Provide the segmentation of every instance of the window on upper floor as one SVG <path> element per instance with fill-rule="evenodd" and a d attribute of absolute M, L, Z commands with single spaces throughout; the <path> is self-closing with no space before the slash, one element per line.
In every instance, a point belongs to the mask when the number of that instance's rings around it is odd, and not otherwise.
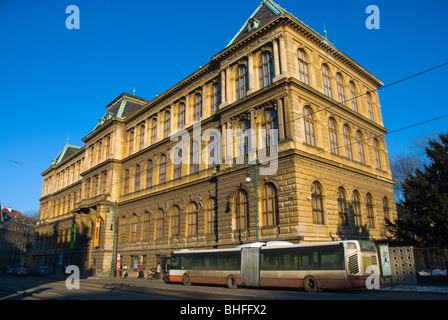
<path fill-rule="evenodd" d="M 371 100 L 371 96 L 370 93 L 367 93 L 366 96 L 367 108 L 369 116 L 369 119 L 373 121 L 374 121 L 374 112 L 372 106 Z"/>
<path fill-rule="evenodd" d="M 375 157 L 375 161 L 376 167 L 377 169 L 381 169 L 381 165 L 380 150 L 378 141 L 375 138 L 373 141 L 373 145 Z"/>
<path fill-rule="evenodd" d="M 299 75 L 299 80 L 306 84 L 309 85 L 309 84 L 308 63 L 303 50 L 300 49 L 297 51 L 298 55 Z"/>
<path fill-rule="evenodd" d="M 305 140 L 307 144 L 314 146 L 316 145 L 315 142 L 314 120 L 311 110 L 309 107 L 304 107 L 304 122 Z"/>
<path fill-rule="evenodd" d="M 179 129 L 183 129 L 185 126 L 186 114 L 186 110 L 185 103 L 182 102 L 179 106 L 178 110 L 177 119 L 177 128 Z"/>
<path fill-rule="evenodd" d="M 237 100 L 241 99 L 245 97 L 246 97 L 248 84 L 247 75 L 247 67 L 244 65 L 240 65 L 238 68 L 236 75 L 236 96 Z"/>
<path fill-rule="evenodd" d="M 277 121 L 277 114 L 275 110 L 271 108 L 266 110 L 265 110 L 262 116 L 261 128 L 263 129 L 263 135 L 266 135 L 265 136 L 263 140 L 264 145 L 262 146 L 267 149 L 274 145 L 277 142 L 276 137 L 277 139 L 276 133 L 278 128 Z"/>
<path fill-rule="evenodd" d="M 345 154 L 348 159 L 352 159 L 352 147 L 350 131 L 349 127 L 346 125 L 344 125 L 343 130 L 344 140 L 345 150 Z"/>
<path fill-rule="evenodd" d="M 219 107 L 221 103 L 221 85 L 218 83 L 214 83 L 213 85 L 211 97 L 211 115 L 215 114 L 219 109 Z"/>
<path fill-rule="evenodd" d="M 330 118 L 328 121 L 329 135 L 330 149 L 331 153 L 336 154 L 338 154 L 338 144 L 337 133 L 336 124 L 334 120 L 335 119 Z"/>
<path fill-rule="evenodd" d="M 194 121 L 200 121 L 200 120 L 202 116 L 202 95 L 200 94 L 196 94 L 195 96 L 194 107 L 194 111 L 193 109 L 194 115 Z"/>
<path fill-rule="evenodd" d="M 356 90 L 355 83 L 354 85 L 353 81 L 350 81 L 349 83 L 350 95 L 351 105 L 352 109 L 356 112 L 358 112 L 358 107 L 357 103 Z"/>
<path fill-rule="evenodd" d="M 158 125 L 157 120 L 155 117 L 152 121 L 151 134 L 151 143 L 153 144 L 157 141 L 157 137 Z"/>
<path fill-rule="evenodd" d="M 337 84 L 338 98 L 340 103 L 345 105 L 346 103 L 345 92 L 342 77 L 340 73 L 337 73 L 336 78 Z"/>
<path fill-rule="evenodd" d="M 331 98 L 332 98 L 331 87 L 330 75 L 328 67 L 324 64 L 323 64 L 321 69 L 322 73 L 322 77 L 324 94 Z"/>
<path fill-rule="evenodd" d="M 171 115 L 170 111 L 166 111 L 164 114 L 163 125 L 164 135 L 163 133 L 164 138 L 165 138 L 169 137 L 171 130 Z"/>
<path fill-rule="evenodd" d="M 259 83 L 260 89 L 261 89 L 271 84 L 272 80 L 272 57 L 270 52 L 266 52 L 262 54 L 262 55 L 259 62 Z"/>
<path fill-rule="evenodd" d="M 363 138 L 362 134 L 358 131 L 356 134 L 356 138 L 357 142 L 356 141 L 358 152 L 358 161 L 364 164 L 365 164 L 365 158 L 364 149 Z"/>
<path fill-rule="evenodd" d="M 161 183 L 165 183 L 166 181 L 167 163 L 167 159 L 166 155 L 162 155 L 160 159 L 159 170 L 159 182 Z"/>
<path fill-rule="evenodd" d="M 153 183 L 153 162 L 152 160 L 148 160 L 147 167 L 147 188 L 152 187 Z"/>

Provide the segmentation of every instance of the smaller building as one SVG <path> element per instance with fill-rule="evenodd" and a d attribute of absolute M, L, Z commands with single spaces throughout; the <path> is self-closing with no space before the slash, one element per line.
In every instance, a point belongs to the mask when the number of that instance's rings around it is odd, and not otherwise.
<path fill-rule="evenodd" d="M 33 218 L 22 215 L 20 212 L 11 208 L 1 207 L 0 224 L 0 270 L 5 270 L 8 266 L 13 267 L 18 266 L 27 267 L 31 265 L 31 255 L 33 247 L 34 234 L 34 230 L 37 220 Z"/>

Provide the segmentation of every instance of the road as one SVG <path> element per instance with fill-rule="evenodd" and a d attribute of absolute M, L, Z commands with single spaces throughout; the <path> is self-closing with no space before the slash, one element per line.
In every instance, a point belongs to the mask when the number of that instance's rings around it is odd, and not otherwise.
<path fill-rule="evenodd" d="M 203 300 L 240 300 L 327 300 L 386 300 L 390 301 L 405 300 L 448 300 L 448 294 L 407 292 L 396 292 L 377 290 L 345 291 L 325 291 L 314 294 L 307 293 L 299 290 L 285 289 L 241 288 L 232 290 L 226 287 L 193 285 L 186 287 L 180 284 L 169 284 L 162 281 L 154 281 L 143 279 L 103 279 L 95 278 L 80 280 L 79 289 L 68 289 L 64 279 L 59 279 L 32 277 L 15 277 L 1 275 L 0 280 L 0 300 L 18 300 L 22 299 L 63 300 L 152 300 L 160 301 L 173 300 Z"/>

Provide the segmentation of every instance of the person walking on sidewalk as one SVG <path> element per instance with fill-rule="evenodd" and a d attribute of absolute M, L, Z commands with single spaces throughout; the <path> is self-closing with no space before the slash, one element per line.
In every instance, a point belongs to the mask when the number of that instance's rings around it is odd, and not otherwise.
<path fill-rule="evenodd" d="M 160 280 L 161 278 L 161 267 L 160 263 L 158 263 L 157 268 L 157 279 Z"/>

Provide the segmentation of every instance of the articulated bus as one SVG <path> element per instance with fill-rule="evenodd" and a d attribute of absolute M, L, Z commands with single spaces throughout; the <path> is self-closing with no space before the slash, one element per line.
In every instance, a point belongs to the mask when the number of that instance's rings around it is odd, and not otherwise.
<path fill-rule="evenodd" d="M 365 272 L 368 265 L 378 265 L 376 246 L 370 241 L 345 240 L 339 241 L 303 244 L 295 244 L 285 241 L 272 241 L 265 243 L 261 242 L 241 245 L 235 248 L 225 249 L 193 250 L 182 250 L 172 252 L 169 278 L 170 282 L 182 282 L 185 286 L 193 283 L 204 284 L 226 285 L 233 289 L 239 286 L 250 287 L 294 287 L 303 289 L 309 292 L 316 292 L 320 289 L 340 289 L 360 287 L 364 287 L 366 278 L 371 274 Z"/>

